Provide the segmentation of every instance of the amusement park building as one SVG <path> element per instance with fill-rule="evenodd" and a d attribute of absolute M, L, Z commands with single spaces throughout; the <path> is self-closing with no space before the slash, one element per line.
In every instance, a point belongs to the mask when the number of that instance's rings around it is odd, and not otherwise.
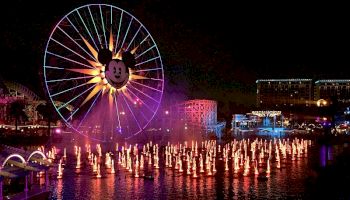
<path fill-rule="evenodd" d="M 11 116 L 9 115 L 10 109 L 11 104 L 16 101 L 21 101 L 25 104 L 25 108 L 24 111 L 28 118 L 28 122 L 34 122 L 38 121 L 40 117 L 39 116 L 37 110 L 36 112 L 36 107 L 41 104 L 45 103 L 45 101 L 41 100 L 40 97 L 26 87 L 18 83 L 12 81 L 2 80 L 1 79 L 0 92 L 0 121 L 3 123 L 11 123 Z"/>
<path fill-rule="evenodd" d="M 21 101 L 24 105 L 24 112 L 27 118 L 27 120 L 23 123 L 32 125 L 37 124 L 41 124 L 43 125 L 47 123 L 43 118 L 43 116 L 37 111 L 38 105 L 46 105 L 47 101 L 42 99 L 32 91 L 28 88 L 16 82 L 12 81 L 4 80 L 0 80 L 0 124 L 14 124 L 14 120 L 10 113 L 11 104 L 16 101 Z M 74 108 L 69 104 L 64 107 L 70 111 Z M 58 106 L 63 105 L 63 102 L 55 101 L 55 105 Z"/>
<path fill-rule="evenodd" d="M 209 133 L 215 133 L 216 136 L 220 138 L 222 135 L 222 130 L 226 124 L 222 123 L 218 123 L 217 118 L 217 102 L 213 100 L 197 99 L 193 100 L 189 100 L 177 105 L 178 112 L 179 114 L 188 126 L 202 131 L 207 135 Z"/>
<path fill-rule="evenodd" d="M 163 128 L 168 132 L 180 132 L 178 133 L 186 132 L 190 135 L 195 135 L 195 137 L 207 137 L 209 133 L 214 133 L 218 138 L 222 137 L 222 131 L 225 126 L 225 122 L 218 122 L 217 117 L 217 102 L 213 100 L 196 99 L 194 100 L 189 100 L 176 103 L 167 107 L 164 111 L 159 122 L 161 122 Z"/>

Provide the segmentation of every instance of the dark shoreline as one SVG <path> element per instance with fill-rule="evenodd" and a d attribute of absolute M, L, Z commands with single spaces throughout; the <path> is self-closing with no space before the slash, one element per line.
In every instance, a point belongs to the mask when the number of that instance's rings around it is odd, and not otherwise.
<path fill-rule="evenodd" d="M 49 141 L 50 137 L 51 136 L 31 136 L 17 135 L 13 135 L 11 136 L 0 136 L 0 143 L 16 147 L 16 146 L 29 145 L 41 145 L 45 144 Z"/>

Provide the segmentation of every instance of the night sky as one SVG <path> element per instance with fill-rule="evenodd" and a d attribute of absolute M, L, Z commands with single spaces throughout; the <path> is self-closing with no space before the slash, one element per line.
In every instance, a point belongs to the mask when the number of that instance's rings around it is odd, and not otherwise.
<path fill-rule="evenodd" d="M 190 98 L 202 98 L 219 100 L 221 110 L 233 108 L 248 108 L 255 104 L 255 80 L 263 78 L 311 78 L 315 79 L 338 78 L 350 78 L 349 74 L 350 70 L 349 13 L 344 5 L 314 4 L 258 4 L 242 5 L 228 1 L 218 0 L 209 2 L 176 0 L 153 0 L 139 1 L 135 0 L 121 1 L 48 1 L 42 3 L 31 1 L 11 0 L 4 5 L 1 14 L 2 23 L 0 32 L 1 38 L 2 66 L 0 75 L 5 79 L 17 81 L 36 91 L 40 96 L 44 95 L 41 71 L 45 46 L 52 28 L 62 17 L 75 8 L 90 3 L 109 3 L 128 11 L 141 21 L 153 36 L 161 53 L 164 65 L 167 93 L 182 93 Z"/>

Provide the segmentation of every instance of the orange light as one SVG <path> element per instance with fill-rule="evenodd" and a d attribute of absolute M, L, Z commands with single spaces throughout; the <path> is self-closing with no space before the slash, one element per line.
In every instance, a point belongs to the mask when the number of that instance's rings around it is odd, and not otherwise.
<path fill-rule="evenodd" d="M 101 81 L 102 80 L 101 77 L 97 76 L 88 81 L 88 83 L 97 83 Z"/>
<path fill-rule="evenodd" d="M 80 35 L 85 44 L 96 59 L 98 59 L 98 53 L 86 39 L 81 35 Z"/>
<path fill-rule="evenodd" d="M 113 36 L 112 32 L 112 28 L 111 27 L 109 42 L 109 49 L 112 53 L 114 48 Z"/>
<path fill-rule="evenodd" d="M 131 81 L 132 80 L 144 79 L 148 79 L 148 78 L 143 76 L 132 74 L 130 76 Z"/>
<path fill-rule="evenodd" d="M 122 54 L 120 49 L 113 57 L 113 59 L 117 59 L 121 60 L 122 58 Z"/>
<path fill-rule="evenodd" d="M 129 52 L 132 54 L 134 54 L 138 48 L 140 46 L 138 46 L 136 47 Z"/>
<path fill-rule="evenodd" d="M 90 64 L 91 65 L 96 68 L 101 68 L 102 66 L 102 64 L 98 62 L 97 62 L 87 59 L 87 60 Z"/>
<path fill-rule="evenodd" d="M 100 71 L 99 69 L 78 69 L 74 68 L 72 69 L 66 69 L 66 70 L 80 73 L 88 75 L 96 76 L 97 75 L 101 72 Z"/>
<path fill-rule="evenodd" d="M 96 86 L 94 88 L 82 103 L 80 106 L 81 107 L 83 105 L 93 97 L 102 89 L 103 89 L 103 85 L 99 84 L 96 84 Z"/>

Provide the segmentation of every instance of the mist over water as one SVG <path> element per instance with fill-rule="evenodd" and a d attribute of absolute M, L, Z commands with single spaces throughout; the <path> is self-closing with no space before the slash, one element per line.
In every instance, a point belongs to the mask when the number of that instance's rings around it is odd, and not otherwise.
<path fill-rule="evenodd" d="M 275 167 L 276 163 L 272 162 L 270 177 L 266 180 L 260 180 L 252 172 L 247 176 L 243 176 L 241 172 L 236 175 L 231 167 L 231 161 L 229 161 L 230 171 L 225 171 L 225 161 L 217 158 L 216 165 L 217 172 L 211 177 L 200 173 L 198 179 L 185 174 L 186 170 L 186 166 L 184 166 L 184 174 L 180 173 L 172 168 L 165 168 L 164 149 L 160 147 L 160 169 L 153 169 L 152 165 L 146 166 L 143 173 L 151 173 L 155 180 L 149 180 L 141 178 L 136 178 L 118 164 L 116 164 L 116 174 L 110 174 L 109 169 L 101 168 L 102 179 L 98 179 L 91 172 L 90 166 L 85 163 L 81 169 L 75 169 L 75 159 L 73 153 L 73 146 L 67 149 L 68 154 L 64 172 L 64 178 L 59 180 L 53 180 L 51 187 L 53 194 L 52 199 L 206 199 L 234 199 L 238 198 L 251 199 L 312 199 L 317 198 L 327 193 L 327 196 L 332 196 L 336 199 L 343 197 L 338 191 L 330 188 L 320 192 L 320 187 L 317 182 L 322 175 L 319 170 L 334 165 L 336 157 L 343 153 L 348 148 L 342 145 L 328 146 L 320 145 L 313 143 L 308 151 L 308 156 L 285 161 L 280 170 Z M 259 167 L 260 172 L 266 168 L 266 164 Z M 88 161 L 83 158 L 83 163 Z M 119 144 L 119 148 L 125 144 Z M 101 147 L 107 150 L 106 146 Z M 189 140 L 187 144 L 192 144 Z M 154 141 L 153 144 L 160 142 Z"/>

